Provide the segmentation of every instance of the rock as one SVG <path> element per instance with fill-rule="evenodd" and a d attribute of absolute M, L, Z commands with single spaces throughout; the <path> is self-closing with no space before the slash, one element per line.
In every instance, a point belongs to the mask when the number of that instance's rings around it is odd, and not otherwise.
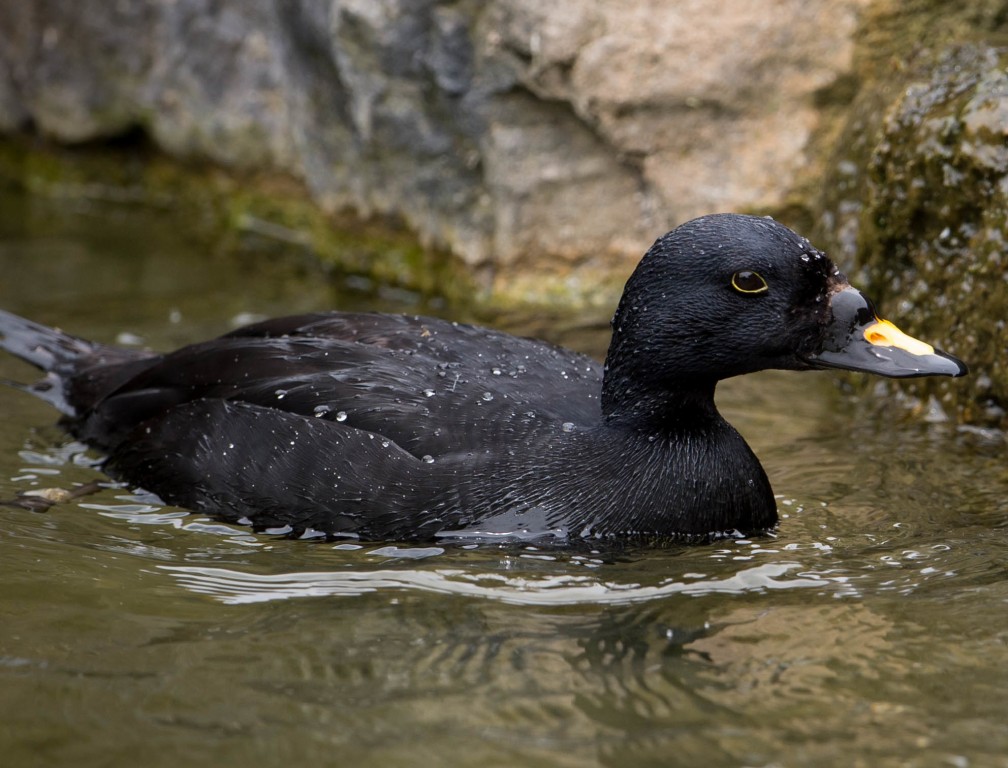
<path fill-rule="evenodd" d="M 158 147 L 181 158 L 207 160 L 235 169 L 266 169 L 300 178 L 323 209 L 400 216 L 427 244 L 449 248 L 503 291 L 522 284 L 534 294 L 542 281 L 512 279 L 553 265 L 558 280 L 576 265 L 586 277 L 622 274 L 656 235 L 683 219 L 712 210 L 774 210 L 809 162 L 804 149 L 819 120 L 815 97 L 849 69 L 857 14 L 868 0 L 731 0 L 716 7 L 699 0 L 560 0 L 551 4 L 532 0 L 246 0 L 240 4 L 202 0 L 35 0 L 11 5 L 0 17 L 0 131 L 34 130 L 59 142 L 82 143 L 142 130 Z"/>
<path fill-rule="evenodd" d="M 864 281 L 885 310 L 914 332 L 969 362 L 973 375 L 963 382 L 922 381 L 902 389 L 913 394 L 923 411 L 931 401 L 973 424 L 1008 428 L 1008 320 L 1008 279 L 1008 50 L 976 42 L 925 49 L 909 60 L 905 69 L 865 90 L 840 146 L 852 154 L 838 162 L 826 185 L 837 191 L 826 208 L 827 235 L 862 272 Z"/>

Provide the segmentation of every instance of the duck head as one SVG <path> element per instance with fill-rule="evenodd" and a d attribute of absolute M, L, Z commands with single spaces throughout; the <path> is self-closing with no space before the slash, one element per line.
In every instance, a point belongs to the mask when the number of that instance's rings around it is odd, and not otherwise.
<path fill-rule="evenodd" d="M 615 314 L 603 388 L 603 410 L 608 417 L 626 410 L 631 404 L 666 399 L 670 392 L 713 389 L 717 380 L 768 368 L 800 370 L 839 368 L 895 377 L 962 376 L 968 369 L 961 361 L 901 332 L 895 325 L 879 318 L 871 301 L 853 287 L 828 257 L 796 233 L 769 218 L 732 214 L 716 214 L 689 221 L 658 239 L 631 275 Z"/>

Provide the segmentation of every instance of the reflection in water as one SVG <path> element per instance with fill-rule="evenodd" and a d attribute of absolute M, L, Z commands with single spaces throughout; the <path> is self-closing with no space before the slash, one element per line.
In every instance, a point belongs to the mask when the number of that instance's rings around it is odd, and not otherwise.
<path fill-rule="evenodd" d="M 675 645 L 665 645 L 637 630 L 634 642 L 627 642 L 628 629 L 640 622 L 636 616 L 631 624 L 609 628 L 609 634 L 621 633 L 618 642 L 608 641 L 602 646 L 633 651 L 600 653 L 597 643 L 586 647 L 584 659 L 598 669 L 600 658 L 608 682 L 602 695 L 584 703 L 597 718 L 618 727 L 630 737 L 602 750 L 601 761 L 609 766 L 650 764 L 665 755 L 675 755 L 677 765 L 704 765 L 721 762 L 760 765 L 782 760 L 779 743 L 801 744 L 801 764 L 834 764 L 836 744 L 827 740 L 822 747 L 804 743 L 822 729 L 824 713 L 839 714 L 853 727 L 858 727 L 871 699 L 862 676 L 881 655 L 893 650 L 886 636 L 891 626 L 852 601 L 804 605 L 727 606 L 710 611 L 705 629 Z M 651 629 L 669 614 L 652 617 Z M 838 653 L 849 657 L 838 664 Z"/>
<path fill-rule="evenodd" d="M 657 586 L 604 582 L 593 576 L 560 575 L 549 577 L 510 576 L 493 573 L 476 573 L 459 569 L 342 571 L 261 575 L 220 568 L 181 566 L 158 566 L 174 575 L 182 585 L 196 592 L 211 595 L 228 604 L 250 603 L 295 597 L 350 596 L 381 590 L 412 590 L 477 597 L 511 604 L 551 606 L 586 604 L 601 605 L 640 602 L 676 595 L 703 595 L 713 593 L 739 594 L 744 592 L 826 586 L 828 582 L 846 582 L 845 576 L 827 576 L 806 572 L 795 578 L 781 578 L 800 567 L 800 563 L 764 563 L 722 579 L 699 579 L 695 581 L 670 581 Z"/>
<path fill-rule="evenodd" d="M 531 548 L 484 548 L 293 541 L 222 524 L 111 485 L 93 497 L 55 506 L 46 515 L 16 509 L 6 516 L 6 568 L 0 567 L 18 631 L 0 640 L 0 682 L 26 702 L 33 721 L 44 723 L 69 684 L 90 707 L 60 712 L 60 726 L 80 745 L 92 738 L 134 754 L 162 732 L 176 748 L 202 755 L 214 743 L 255 766 L 275 743 L 301 761 L 323 763 L 334 753 L 354 765 L 446 763 L 466 744 L 467 764 L 686 765 L 786 764 L 796 744 L 810 763 L 836 764 L 855 751 L 873 765 L 923 748 L 952 765 L 962 754 L 997 755 L 1008 743 L 994 728 L 1008 702 L 1008 657 L 994 605 L 1006 605 L 1003 536 L 977 521 L 1003 516 L 1002 498 L 990 488 L 960 501 L 927 467 L 932 459 L 954 468 L 956 458 L 923 450 L 885 468 L 820 438 L 812 449 L 789 453 L 784 485 L 819 503 L 780 498 L 785 521 L 777 537 L 677 550 L 590 556 Z M 67 486 L 101 476 L 54 432 L 52 442 L 34 437 L 7 469 L 8 488 Z M 916 505 L 947 488 L 922 510 L 880 505 L 870 491 L 882 483 Z M 54 753 L 84 765 L 100 762 L 73 750 Z M 937 697 L 952 678 L 961 694 Z M 862 478 L 858 486 L 837 485 L 845 474 Z M 830 454 L 858 466 L 838 471 Z M 53 577 L 73 573 L 69 595 L 63 583 Z"/>

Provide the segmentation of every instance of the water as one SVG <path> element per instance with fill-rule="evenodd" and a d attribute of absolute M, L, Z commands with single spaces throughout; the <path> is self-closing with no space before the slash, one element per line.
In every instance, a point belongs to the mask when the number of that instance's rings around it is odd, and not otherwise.
<path fill-rule="evenodd" d="M 999 438 L 957 431 L 945 423 L 874 422 L 823 374 L 767 373 L 723 384 L 718 400 L 760 455 L 779 495 L 782 523 L 776 537 L 673 550 L 574 552 L 541 549 L 295 541 L 222 524 L 112 485 L 41 511 L 0 506 L 0 739 L 5 765 L 144 766 L 210 765 L 487 766 L 1008 766 L 1008 470 Z M 4 199 L 0 201 L 0 305 L 88 336 L 166 347 L 208 336 L 260 315 L 372 302 L 367 297 L 338 295 L 303 263 L 287 267 L 268 257 L 269 243 L 251 243 L 240 258 L 185 241 L 185 224 L 144 210 L 79 208 L 63 213 L 46 204 Z M 104 481 L 91 453 L 59 432 L 51 408 L 5 387 L 0 390 L 0 499 L 22 491 Z M 559 337 L 598 352 L 607 341 L 594 327 Z M 3 357 L 0 377 L 26 379 L 29 368 Z"/>

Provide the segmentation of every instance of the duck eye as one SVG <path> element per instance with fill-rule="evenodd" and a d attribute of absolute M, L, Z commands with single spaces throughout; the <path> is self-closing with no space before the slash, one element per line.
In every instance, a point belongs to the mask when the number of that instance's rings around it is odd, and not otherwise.
<path fill-rule="evenodd" d="M 732 276 L 732 286 L 741 293 L 746 294 L 755 294 L 762 293 L 768 290 L 768 286 L 764 278 L 756 272 L 746 270 L 737 272 Z"/>

